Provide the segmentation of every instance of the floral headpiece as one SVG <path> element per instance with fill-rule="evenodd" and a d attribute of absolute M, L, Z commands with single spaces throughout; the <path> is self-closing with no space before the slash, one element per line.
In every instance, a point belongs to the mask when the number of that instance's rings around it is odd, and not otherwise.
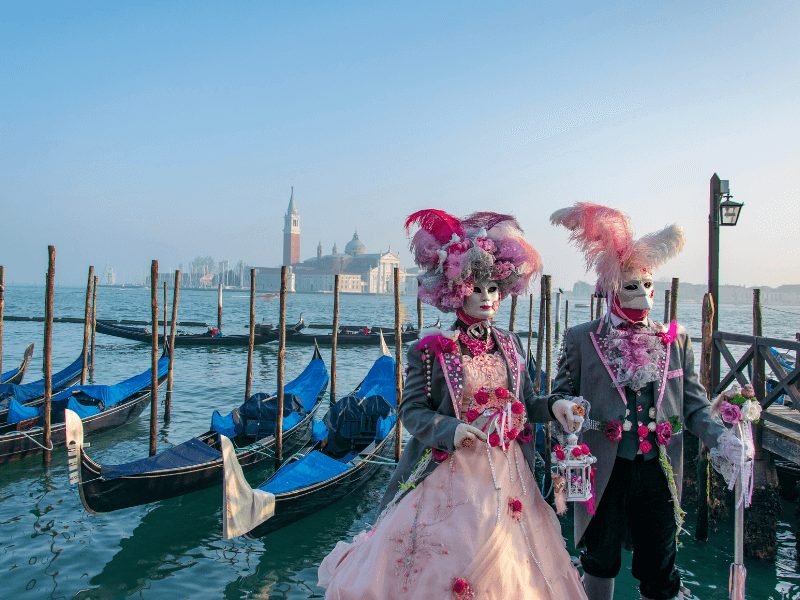
<path fill-rule="evenodd" d="M 523 231 L 514 217 L 491 212 L 477 212 L 461 220 L 439 209 L 426 209 L 414 213 L 406 219 L 405 226 L 408 233 L 414 225 L 420 227 L 411 239 L 410 246 L 415 262 L 424 272 L 419 275 L 419 295 L 422 300 L 445 312 L 451 312 L 462 307 L 465 298 L 473 293 L 475 282 L 483 280 L 496 281 L 502 296 L 526 293 L 532 276 L 541 271 L 541 256 L 523 237 Z"/>
<path fill-rule="evenodd" d="M 562 226 L 571 231 L 570 240 L 585 254 L 587 270 L 594 268 L 598 274 L 597 289 L 607 296 L 618 291 L 621 286 L 624 272 L 633 270 L 647 272 L 651 274 L 665 262 L 679 253 L 684 245 L 683 229 L 676 224 L 670 225 L 659 231 L 634 239 L 634 232 L 629 218 L 619 210 L 587 202 L 580 202 L 571 207 L 558 210 L 550 216 L 551 224 Z"/>

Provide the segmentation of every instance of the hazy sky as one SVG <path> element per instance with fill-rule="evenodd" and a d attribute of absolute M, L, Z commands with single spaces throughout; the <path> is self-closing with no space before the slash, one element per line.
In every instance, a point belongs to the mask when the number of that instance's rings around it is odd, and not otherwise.
<path fill-rule="evenodd" d="M 167 270 L 200 255 L 270 267 L 281 262 L 283 218 L 292 184 L 301 216 L 303 258 L 314 255 L 319 240 L 327 253 L 335 241 L 341 250 L 356 228 L 370 251 L 401 248 L 408 263 L 402 219 L 413 210 L 436 206 L 461 216 L 477 209 L 514 213 L 541 252 L 557 287 L 585 277 L 581 258 L 566 244 L 567 233 L 547 224 L 551 211 L 582 199 L 608 204 L 629 212 L 639 234 L 679 221 L 689 235 L 686 250 L 659 273 L 698 283 L 706 280 L 708 180 L 715 171 L 730 182 L 735 199 L 745 203 L 739 227 L 722 229 L 721 277 L 724 283 L 771 285 L 800 282 L 800 183 L 800 54 L 796 44 L 800 7 L 796 2 L 547 3 L 193 2 L 18 2 L 0 7 L 0 257 L 10 283 L 43 282 L 48 244 L 57 245 L 58 284 L 84 284 L 87 265 L 113 266 L 122 280 L 142 280 L 153 257 Z"/>

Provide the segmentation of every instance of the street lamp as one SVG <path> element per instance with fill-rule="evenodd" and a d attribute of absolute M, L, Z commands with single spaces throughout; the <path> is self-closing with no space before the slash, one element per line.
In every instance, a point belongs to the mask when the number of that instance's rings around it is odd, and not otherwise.
<path fill-rule="evenodd" d="M 731 196 L 729 194 L 724 201 L 720 203 L 719 212 L 719 221 L 721 226 L 736 226 L 743 203 L 739 203 L 731 200 Z"/>

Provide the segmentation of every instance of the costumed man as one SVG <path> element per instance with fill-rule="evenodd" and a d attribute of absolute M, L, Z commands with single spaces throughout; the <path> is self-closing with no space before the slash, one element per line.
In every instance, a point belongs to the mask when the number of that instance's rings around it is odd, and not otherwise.
<path fill-rule="evenodd" d="M 642 599 L 663 600 L 681 597 L 681 581 L 675 565 L 677 536 L 681 530 L 684 514 L 680 506 L 682 478 L 683 427 L 699 437 L 707 447 L 714 448 L 726 428 L 711 416 L 706 392 L 698 381 L 689 335 L 674 321 L 668 324 L 655 322 L 648 317 L 654 301 L 654 271 L 683 248 L 683 230 L 675 224 L 635 240 L 629 217 L 615 209 L 585 202 L 554 212 L 550 221 L 571 231 L 570 239 L 586 256 L 587 269 L 597 270 L 597 291 L 607 298 L 608 310 L 602 318 L 570 328 L 566 334 L 553 391 L 556 395 L 583 396 L 592 404 L 590 419 L 584 424 L 583 437 L 597 459 L 594 486 L 596 514 L 591 515 L 583 504 L 575 506 L 575 541 L 582 550 L 583 584 L 590 600 L 612 600 L 615 578 L 620 569 L 622 545 L 633 548 L 632 575 L 639 580 Z M 725 458 L 733 463 L 742 462 L 741 448 L 730 448 Z"/>

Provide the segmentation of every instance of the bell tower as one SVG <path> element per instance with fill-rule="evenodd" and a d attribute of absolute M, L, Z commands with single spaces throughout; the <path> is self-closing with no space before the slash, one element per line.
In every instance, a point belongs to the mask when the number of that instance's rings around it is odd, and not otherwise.
<path fill-rule="evenodd" d="M 300 262 L 300 223 L 299 214 L 295 204 L 292 185 L 288 208 L 285 216 L 284 223 L 283 265 L 290 266 Z"/>

